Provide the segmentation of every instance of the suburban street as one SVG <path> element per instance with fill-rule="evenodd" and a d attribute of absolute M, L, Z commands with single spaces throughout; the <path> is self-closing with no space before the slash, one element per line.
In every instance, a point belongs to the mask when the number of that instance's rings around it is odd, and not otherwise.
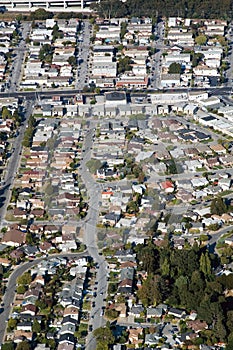
<path fill-rule="evenodd" d="M 78 51 L 77 66 L 77 71 L 76 88 L 81 90 L 86 86 L 88 85 L 89 79 L 89 73 L 88 75 L 89 66 L 88 62 L 90 49 L 89 51 L 90 43 L 90 30 L 89 21 L 85 21 L 83 22 L 82 33 L 82 42 L 81 40 L 78 47 L 79 53 Z"/>
<path fill-rule="evenodd" d="M 7 285 L 3 300 L 3 306 L 4 310 L 0 315 L 0 345 L 1 345 L 4 339 L 4 335 L 7 324 L 11 310 L 12 304 L 14 300 L 15 296 L 17 278 L 27 271 L 29 269 L 41 262 L 45 258 L 43 257 L 42 257 L 29 262 L 27 262 L 21 265 L 17 266 L 10 276 Z M 50 259 L 58 257 L 63 258 L 74 258 L 88 255 L 84 252 L 80 253 L 71 253 L 63 254 L 65 253 L 51 255 L 45 259 Z"/>
<path fill-rule="evenodd" d="M 80 174 L 89 194 L 89 208 L 88 213 L 86 217 L 86 222 L 84 226 L 84 238 L 83 243 L 86 244 L 88 252 L 93 259 L 98 265 L 96 280 L 97 282 L 97 289 L 96 291 L 97 295 L 95 299 L 95 306 L 91 310 L 91 320 L 90 324 L 93 326 L 93 330 L 100 327 L 104 325 L 105 322 L 103 317 L 101 315 L 102 306 L 104 306 L 104 299 L 106 295 L 107 287 L 107 265 L 103 257 L 104 256 L 99 255 L 97 245 L 97 240 L 96 225 L 98 220 L 99 210 L 100 195 L 101 193 L 99 184 L 96 183 L 86 167 L 86 163 L 91 157 L 91 150 L 94 131 L 95 129 L 91 128 L 87 133 L 85 142 L 84 147 L 84 152 L 83 161 L 80 168 Z M 95 339 L 90 331 L 87 338 L 87 350 L 93 350 L 96 348 L 96 344 Z"/>
<path fill-rule="evenodd" d="M 227 86 L 233 86 L 233 69 L 232 71 L 233 63 L 233 53 L 232 49 L 233 43 L 233 38 L 232 25 L 230 25 L 229 32 L 227 38 L 229 41 L 229 48 L 227 62 L 229 63 L 229 67 L 226 71 L 226 75 L 227 83 L 226 81 Z"/>
<path fill-rule="evenodd" d="M 25 131 L 27 127 L 28 120 L 32 112 L 34 102 L 32 99 L 31 101 L 27 100 L 25 106 L 25 111 L 24 119 L 20 127 L 18 136 L 14 140 L 12 149 L 12 153 L 8 161 L 7 167 L 4 175 L 4 179 L 2 181 L 2 186 L 0 192 L 0 200 L 1 198 L 0 207 L 0 224 L 1 228 L 4 227 L 5 223 L 4 219 L 5 217 L 7 207 L 10 199 L 11 193 L 12 188 L 11 188 L 19 166 L 20 162 L 22 146 L 22 143 Z"/>
<path fill-rule="evenodd" d="M 92 138 L 95 129 L 90 129 L 87 134 L 87 135 L 84 147 L 83 160 L 81 166 L 81 170 L 80 174 L 87 188 L 89 196 L 89 208 L 87 216 L 80 225 L 84 225 L 84 239 L 83 243 L 86 244 L 88 253 L 98 265 L 97 275 L 96 279 L 98 283 L 97 292 L 97 296 L 95 299 L 96 307 L 91 309 L 91 322 L 94 330 L 104 324 L 104 319 L 101 315 L 102 306 L 104 305 L 104 299 L 106 294 L 107 284 L 107 275 L 106 270 L 107 266 L 104 259 L 98 252 L 96 237 L 96 227 L 99 211 L 100 192 L 101 186 L 94 181 L 87 168 L 86 163 L 91 157 Z M 13 153 L 10 158 L 3 182 L 4 184 L 1 195 L 2 203 L 0 210 L 0 217 L 1 227 L 3 227 L 6 223 L 4 219 L 7 207 L 8 206 L 11 194 L 11 187 L 18 168 L 21 156 L 22 142 L 25 130 L 26 130 L 28 119 L 31 115 L 34 101 L 27 100 L 25 108 L 26 112 L 24 120 L 20 128 L 19 134 L 15 140 L 13 147 Z M 4 298 L 4 311 L 0 316 L 0 321 L 3 320 L 2 325 L 4 325 L 0 330 L 0 343 L 1 343 L 4 335 L 5 327 L 5 321 L 9 318 L 10 306 L 14 298 L 16 279 L 29 268 L 43 259 L 41 258 L 34 261 L 22 265 L 14 271 L 10 278 Z M 96 346 L 94 336 L 90 333 L 88 336 L 88 344 L 87 349 L 94 350 Z"/>
<path fill-rule="evenodd" d="M 21 81 L 21 75 L 22 73 L 26 50 L 27 50 L 25 41 L 27 37 L 27 33 L 29 32 L 31 26 L 31 22 L 23 22 L 20 27 L 21 36 L 21 40 L 19 42 L 18 46 L 15 47 L 14 50 L 15 55 L 8 79 L 8 81 L 6 85 L 6 91 L 13 92 L 17 91 L 19 82 Z"/>
<path fill-rule="evenodd" d="M 92 306 L 90 312 L 89 325 L 85 350 L 96 350 L 96 341 L 92 331 L 106 324 L 103 311 L 106 301 L 108 282 L 108 266 L 103 255 L 98 249 L 97 226 L 101 204 L 101 191 L 108 186 L 127 184 L 125 179 L 101 183 L 97 182 L 88 169 L 87 162 L 91 160 L 94 143 L 97 125 L 101 130 L 100 120 L 90 116 L 86 124 L 89 128 L 81 130 L 83 143 L 81 161 L 78 160 L 78 173 L 87 191 L 88 210 L 85 219 L 69 220 L 69 216 L 63 216 L 64 221 L 46 221 L 38 220 L 40 225 L 52 224 L 58 226 L 65 224 L 72 224 L 82 228 L 83 234 L 83 243 L 87 247 L 84 253 L 61 253 L 39 258 L 15 267 L 8 280 L 2 303 L 3 311 L 0 315 L 0 349 L 3 342 L 8 320 L 10 316 L 15 295 L 17 278 L 29 269 L 45 259 L 51 259 L 55 257 L 69 257 L 91 256 L 96 266 L 96 274 L 94 292 L 91 298 Z M 47 89 L 35 91 L 18 91 L 22 74 L 23 64 L 27 50 L 26 40 L 31 24 L 26 22 L 22 24 L 20 28 L 22 38 L 14 49 L 16 55 L 12 64 L 4 92 L 0 92 L 0 98 L 16 97 L 24 99 L 25 114 L 17 136 L 12 139 L 11 153 L 4 171 L 0 191 L 0 230 L 9 224 L 5 219 L 6 212 L 10 201 L 13 184 L 21 161 L 22 143 L 29 119 L 32 113 L 35 102 L 37 98 L 43 103 L 43 99 L 53 98 L 57 95 L 70 97 L 81 92 L 89 86 L 90 70 L 89 64 L 90 42 L 92 28 L 89 21 L 85 20 L 82 25 L 77 42 L 77 70 L 74 77 L 75 83 L 75 88 Z M 153 46 L 158 50 L 151 57 L 149 61 L 150 73 L 150 87 L 144 92 L 132 92 L 131 97 L 142 96 L 153 93 L 161 88 L 160 80 L 161 76 L 161 61 L 166 47 L 163 42 L 164 34 L 164 23 L 160 22 L 156 28 L 157 38 Z M 165 194 L 161 201 L 166 209 L 166 214 L 171 214 L 170 225 L 173 219 L 172 215 L 183 215 L 191 208 L 193 212 L 210 206 L 211 199 L 204 197 L 199 200 L 198 194 L 188 202 L 183 201 L 173 202 Z M 156 189 L 154 198 L 160 190 L 159 186 L 152 186 L 171 178 L 174 183 L 178 180 L 189 180 L 203 176 L 204 170 L 194 171 L 187 166 L 182 173 L 165 175 L 159 175 L 153 167 L 146 173 L 145 186 L 151 185 L 152 190 Z M 220 96 L 226 105 L 233 105 L 230 97 L 232 93 L 232 72 L 229 68 L 226 74 L 228 81 L 228 85 L 212 87 L 207 89 L 199 88 L 188 89 L 181 87 L 165 89 L 157 92 L 178 93 L 189 93 L 189 91 L 207 91 L 210 96 Z M 207 128 L 192 123 L 187 116 L 177 116 L 171 112 L 170 116 L 185 125 L 186 129 L 191 129 L 208 134 L 211 138 L 208 145 L 216 144 L 222 136 Z M 209 235 L 208 248 L 211 253 L 216 251 L 215 247 L 219 239 L 233 229 L 233 225 L 229 225 L 214 232 L 203 232 Z M 204 169 L 208 172 L 233 176 L 233 168 L 212 169 L 208 164 Z M 170 152 L 176 148 L 190 148 L 190 142 L 181 144 L 177 138 L 172 145 Z M 119 323 L 117 325 L 138 327 L 138 323 L 130 322 L 130 318 L 128 323 Z M 166 149 L 166 145 L 158 137 L 157 148 Z M 184 159 L 173 156 L 174 162 L 184 162 Z M 228 59 L 233 66 L 233 55 L 232 52 Z M 111 146 L 115 144 L 115 138 L 112 144 L 106 146 L 111 153 Z M 113 90 L 110 88 L 105 88 L 101 93 Z M 149 327 L 152 323 L 145 323 L 141 326 Z M 173 189 L 175 191 L 179 185 L 175 185 Z M 131 176 L 129 182 L 135 181 Z M 123 134 L 127 127 L 123 126 Z M 120 212 L 122 216 L 122 206 L 120 206 Z M 131 120 L 124 117 L 124 121 Z M 162 121 L 166 118 L 159 117 Z M 78 108 L 74 117 L 78 114 Z M 193 185 L 194 190 L 198 187 Z M 232 198 L 232 194 L 228 196 Z"/>
<path fill-rule="evenodd" d="M 164 33 L 164 26 L 163 22 L 159 22 L 156 27 L 155 32 L 155 34 L 157 38 L 154 43 L 154 46 L 156 50 L 155 54 L 151 56 L 151 70 L 150 87 L 153 89 L 159 89 L 160 87 L 161 73 L 161 65 L 162 55 L 166 47 L 163 43 Z"/>
<path fill-rule="evenodd" d="M 229 232 L 233 230 L 233 225 L 229 225 L 229 226 L 222 228 L 216 232 L 211 232 L 211 236 L 208 242 L 209 250 L 211 253 L 216 252 L 215 248 L 218 241 L 222 236 Z"/>

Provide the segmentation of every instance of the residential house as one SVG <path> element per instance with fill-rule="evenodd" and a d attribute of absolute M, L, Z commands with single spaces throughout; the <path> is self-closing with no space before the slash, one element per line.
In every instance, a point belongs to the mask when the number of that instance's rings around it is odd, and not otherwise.
<path fill-rule="evenodd" d="M 180 318 L 184 317 L 186 313 L 185 312 L 185 311 L 180 309 L 174 308 L 170 308 L 168 311 L 168 315 L 174 316 L 176 318 Z"/>
<path fill-rule="evenodd" d="M 156 318 L 161 318 L 163 314 L 163 309 L 158 307 L 154 308 L 155 307 L 148 307 L 146 311 L 147 319 Z"/>
<path fill-rule="evenodd" d="M 23 232 L 19 230 L 10 230 L 6 232 L 3 237 L 1 243 L 4 244 L 14 247 L 18 247 L 26 242 L 26 232 Z"/>
<path fill-rule="evenodd" d="M 136 330 L 135 328 L 129 329 L 129 334 L 128 339 L 130 344 L 132 344 L 137 348 L 139 347 L 139 343 L 140 345 L 143 341 L 140 337 L 143 333 L 143 328 L 139 327 Z"/>

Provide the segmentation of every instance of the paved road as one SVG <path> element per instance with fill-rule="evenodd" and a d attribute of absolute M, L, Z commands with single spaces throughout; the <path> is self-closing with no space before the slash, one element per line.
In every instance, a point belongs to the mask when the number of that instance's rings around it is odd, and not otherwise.
<path fill-rule="evenodd" d="M 82 91 L 79 87 L 74 89 L 73 88 L 57 89 L 37 89 L 34 91 L 29 91 L 7 92 L 0 92 L 0 97 L 24 97 L 27 99 L 36 99 L 36 97 L 42 98 L 45 97 L 50 97 L 58 95 L 61 96 L 72 96 L 78 93 L 82 93 Z M 207 89 L 199 88 L 194 88 L 190 89 L 184 88 L 170 88 L 166 89 L 166 92 L 175 93 L 187 93 L 191 91 L 201 91 L 206 90 L 210 95 L 217 96 L 229 96 L 232 89 L 232 87 L 221 86 L 223 87 L 211 87 Z M 154 93 L 156 91 L 148 89 L 145 91 L 138 91 L 137 93 L 133 92 L 132 93 L 135 97 Z M 111 88 L 105 88 L 100 90 L 103 92 L 115 90 Z M 85 91 L 84 95 L 95 95 L 95 93 L 86 93 Z"/>
<path fill-rule="evenodd" d="M 26 44 L 25 40 L 27 36 L 28 31 L 30 30 L 31 24 L 30 22 L 23 22 L 20 27 L 21 41 L 20 41 L 18 46 L 14 48 L 15 57 L 11 67 L 10 74 L 8 80 L 7 86 L 8 86 L 6 90 L 10 92 L 15 92 L 19 86 L 21 79 L 22 72 L 26 49 Z"/>
<path fill-rule="evenodd" d="M 3 343 L 4 339 L 4 335 L 9 317 L 11 312 L 11 306 L 14 300 L 16 287 L 17 278 L 27 271 L 29 269 L 36 265 L 43 260 L 44 260 L 44 258 L 38 258 L 33 261 L 27 262 L 15 268 L 13 272 L 10 276 L 7 284 L 6 289 L 3 300 L 4 306 L 4 310 L 2 314 L 0 314 L 0 345 Z M 56 257 L 73 258 L 83 256 L 87 256 L 89 255 L 85 252 L 81 252 L 83 253 L 69 253 L 63 254 L 65 253 L 51 255 L 45 259 L 50 259 Z"/>
<path fill-rule="evenodd" d="M 152 70 L 150 80 L 150 87 L 153 89 L 159 89 L 161 85 L 160 83 L 161 79 L 162 58 L 163 53 L 166 48 L 166 46 L 163 41 L 164 39 L 164 24 L 163 22 L 159 22 L 155 30 L 155 34 L 157 35 L 157 39 L 153 44 L 152 46 L 156 48 L 156 53 L 152 56 L 151 60 L 151 64 Z"/>
<path fill-rule="evenodd" d="M 232 26 L 230 26 L 230 28 L 227 36 L 226 36 L 229 42 L 229 47 L 227 59 L 229 63 L 229 68 L 226 70 L 225 75 L 227 79 L 227 86 L 233 86 L 233 80 L 232 82 L 233 76 L 233 69 L 232 71 L 233 63 L 233 53 L 232 49 L 233 45 L 232 46 L 233 42 L 232 43 L 233 37 Z"/>
<path fill-rule="evenodd" d="M 229 232 L 233 230 L 233 225 L 231 225 L 226 227 L 225 227 L 215 232 L 211 232 L 210 237 L 210 239 L 208 241 L 208 249 L 210 253 L 214 253 L 218 254 L 217 249 L 216 251 L 216 246 L 219 239 L 224 235 Z"/>
<path fill-rule="evenodd" d="M 83 22 L 82 31 L 83 40 L 79 45 L 79 52 L 77 61 L 77 71 L 76 84 L 76 88 L 80 89 L 81 90 L 85 87 L 83 86 L 88 86 L 89 82 L 89 76 L 88 71 L 89 67 L 88 66 L 88 62 L 90 50 L 90 30 L 91 26 L 88 20 Z"/>
<path fill-rule="evenodd" d="M 85 142 L 83 157 L 80 174 L 87 188 L 89 196 L 89 208 L 87 216 L 84 221 L 84 228 L 85 232 L 84 237 L 84 242 L 87 246 L 88 253 L 94 260 L 98 264 L 97 275 L 96 279 L 98 283 L 96 293 L 97 291 L 97 297 L 95 298 L 96 306 L 91 311 L 91 323 L 94 329 L 98 328 L 105 324 L 104 318 L 100 315 L 106 294 L 107 286 L 107 275 L 106 271 L 107 267 L 105 260 L 98 252 L 96 237 L 96 224 L 98 219 L 100 195 L 101 186 L 95 182 L 85 165 L 87 161 L 91 158 L 92 137 L 93 137 L 94 130 L 90 129 L 87 134 Z M 26 263 L 18 267 L 12 274 L 9 279 L 6 292 L 4 296 L 4 311 L 0 316 L 0 320 L 2 327 L 0 327 L 0 343 L 2 342 L 5 330 L 5 325 L 10 313 L 10 305 L 14 299 L 16 283 L 17 278 L 34 265 L 44 259 L 42 258 Z M 6 179 L 6 184 L 4 192 L 7 197 L 0 212 L 2 218 L 4 217 L 10 196 L 10 187 L 15 173 L 16 173 L 20 157 L 20 147 L 26 126 L 26 121 L 31 113 L 30 108 L 33 102 L 27 102 L 28 106 L 26 118 L 17 140 L 17 146 L 15 145 L 16 150 L 9 164 Z M 87 350 L 94 350 L 96 347 L 95 339 L 90 332 L 87 339 Z M 59 254 L 59 256 L 63 256 L 66 257 L 78 254 Z"/>
<path fill-rule="evenodd" d="M 6 222 L 4 220 L 6 212 L 7 206 L 8 206 L 11 194 L 11 187 L 13 183 L 15 177 L 20 163 L 22 146 L 22 142 L 29 118 L 32 113 L 33 105 L 34 101 L 33 100 L 29 101 L 26 101 L 25 110 L 26 110 L 25 114 L 24 119 L 20 127 L 18 136 L 16 137 L 14 141 L 12 150 L 12 154 L 9 159 L 5 173 L 5 176 L 3 180 L 4 184 L 0 191 L 0 226 L 3 227 Z"/>
<path fill-rule="evenodd" d="M 104 306 L 104 299 L 106 295 L 107 287 L 107 272 L 106 274 L 107 265 L 103 257 L 98 252 L 96 237 L 97 238 L 96 228 L 99 212 L 100 193 L 101 187 L 96 183 L 86 167 L 86 163 L 91 157 L 91 149 L 93 142 L 94 129 L 91 127 L 86 136 L 84 147 L 85 153 L 84 151 L 83 161 L 80 168 L 80 174 L 86 186 L 89 196 L 89 208 L 84 229 L 84 238 L 83 242 L 86 244 L 88 252 L 90 255 L 99 266 L 97 272 L 96 281 L 98 282 L 97 287 L 97 296 L 95 299 L 95 307 L 92 308 L 91 313 L 91 321 L 90 323 L 93 327 L 93 329 L 99 328 L 105 324 L 104 318 L 101 315 L 102 306 Z M 92 350 L 96 349 L 96 343 L 92 333 L 89 333 L 87 337 L 86 345 L 86 350 Z"/>
<path fill-rule="evenodd" d="M 172 178 L 174 181 L 179 180 L 190 180 L 194 178 L 195 176 L 198 177 L 202 176 L 202 172 L 194 172 L 188 171 L 183 173 L 170 175 L 162 175 L 154 174 L 154 173 L 149 176 L 149 180 L 150 182 L 157 181 L 162 181 L 166 179 L 167 178 L 172 177 Z M 203 171 L 206 172 L 218 174 L 225 174 L 227 173 L 233 176 L 233 168 L 225 168 L 223 169 L 216 169 L 208 171 Z"/>

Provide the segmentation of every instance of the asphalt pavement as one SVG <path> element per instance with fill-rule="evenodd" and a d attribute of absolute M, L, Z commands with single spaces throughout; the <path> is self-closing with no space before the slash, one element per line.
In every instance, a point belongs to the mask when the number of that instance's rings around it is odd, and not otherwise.
<path fill-rule="evenodd" d="M 14 300 L 15 296 L 17 279 L 28 270 L 43 260 L 44 260 L 44 257 L 42 257 L 29 262 L 27 262 L 23 264 L 16 267 L 10 276 L 7 284 L 6 289 L 3 300 L 3 306 L 4 310 L 0 315 L 0 347 L 4 340 L 4 335 L 6 330 L 7 324 L 7 322 L 10 316 L 12 308 L 12 304 Z M 69 253 L 63 254 L 65 253 L 51 255 L 45 259 L 51 259 L 56 257 L 73 258 L 83 256 L 88 256 L 85 251 L 81 253 Z"/>
<path fill-rule="evenodd" d="M 22 143 L 24 135 L 28 122 L 28 120 L 32 113 L 34 100 L 26 101 L 25 107 L 26 113 L 25 111 L 24 119 L 19 129 L 19 135 L 15 138 L 12 149 L 12 153 L 8 161 L 3 181 L 2 187 L 0 191 L 0 201 L 1 199 L 0 206 L 0 228 L 4 227 L 5 223 L 5 216 L 6 212 L 11 196 L 11 192 L 13 183 L 19 167 L 20 163 L 22 147 Z"/>
<path fill-rule="evenodd" d="M 31 22 L 22 22 L 19 29 L 20 30 L 21 38 L 18 45 L 14 48 L 13 52 L 15 56 L 10 69 L 10 72 L 7 83 L 6 91 L 13 92 L 15 92 L 17 89 L 21 80 L 21 78 L 25 56 L 26 50 L 27 50 L 26 39 L 31 26 Z"/>
<path fill-rule="evenodd" d="M 76 84 L 76 88 L 82 90 L 84 87 L 89 85 L 89 66 L 88 62 L 90 50 L 90 24 L 88 20 L 84 21 L 83 20 L 82 35 L 83 41 L 79 43 L 79 47 L 78 48 L 79 50 L 77 60 L 77 71 Z"/>
<path fill-rule="evenodd" d="M 104 325 L 105 321 L 102 315 L 102 308 L 105 304 L 104 299 L 106 297 L 107 289 L 107 265 L 103 256 L 99 255 L 97 244 L 97 236 L 96 225 L 98 221 L 99 209 L 99 204 L 101 197 L 101 186 L 97 184 L 92 176 L 89 172 L 86 166 L 87 161 L 91 159 L 91 150 L 93 142 L 94 128 L 91 128 L 87 133 L 84 145 L 83 161 L 82 161 L 80 169 L 80 175 L 87 189 L 89 197 L 89 209 L 86 217 L 84 229 L 84 237 L 83 242 L 86 244 L 88 253 L 98 265 L 96 278 L 97 286 L 95 302 L 95 306 L 91 310 L 90 317 L 91 315 L 90 323 L 94 330 Z M 96 342 L 93 334 L 89 332 L 87 337 L 86 346 L 86 350 L 96 350 Z"/>

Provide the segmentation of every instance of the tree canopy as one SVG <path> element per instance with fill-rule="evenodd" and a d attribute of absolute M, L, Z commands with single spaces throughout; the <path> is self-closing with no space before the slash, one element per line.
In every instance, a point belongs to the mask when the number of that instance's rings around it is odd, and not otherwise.
<path fill-rule="evenodd" d="M 1 111 L 2 115 L 2 119 L 8 119 L 12 118 L 12 114 L 10 110 L 5 106 L 2 107 L 2 113 Z"/>
<path fill-rule="evenodd" d="M 224 0 L 220 2 L 217 0 L 211 0 L 211 7 L 209 1 L 195 0 L 183 1 L 185 0 L 146 0 L 148 1 L 140 0 L 129 0 L 123 3 L 118 0 L 117 1 L 109 0 L 104 0 L 92 5 L 92 6 L 98 13 L 101 17 L 108 18 L 116 17 L 135 16 L 141 17 L 143 15 L 152 17 L 175 16 L 191 18 L 217 18 L 232 19 L 232 2 L 228 0 Z"/>
<path fill-rule="evenodd" d="M 178 63 L 174 62 L 170 64 L 169 69 L 169 73 L 172 74 L 180 74 L 181 72 L 181 65 Z"/>
<path fill-rule="evenodd" d="M 51 45 L 49 44 L 43 44 L 39 52 L 39 58 L 41 61 L 50 62 L 51 62 L 53 53 L 53 49 Z"/>
<path fill-rule="evenodd" d="M 51 12 L 47 12 L 45 9 L 41 8 L 39 9 L 38 9 L 31 13 L 30 16 L 32 20 L 45 20 L 53 17 L 53 13 Z"/>
<path fill-rule="evenodd" d="M 132 66 L 130 65 L 134 62 L 133 61 L 129 56 L 124 56 L 126 57 L 119 58 L 118 63 L 118 72 L 119 74 L 121 73 L 125 73 L 123 72 L 128 71 L 132 70 Z"/>
<path fill-rule="evenodd" d="M 156 247 L 150 239 L 146 245 L 138 245 L 134 248 L 137 255 L 138 265 L 139 270 L 138 273 L 140 279 L 140 270 L 146 271 L 148 275 L 146 279 L 141 278 L 142 286 L 137 292 L 137 297 L 145 307 L 154 306 L 162 302 L 164 302 L 173 307 L 178 307 L 183 308 L 188 311 L 195 310 L 197 311 L 199 319 L 207 322 L 210 327 L 208 335 L 202 334 L 206 341 L 214 338 L 219 341 L 225 341 L 233 332 L 233 308 L 231 302 L 231 298 L 225 298 L 225 291 L 233 289 L 233 275 L 228 276 L 224 275 L 218 277 L 214 273 L 214 267 L 216 267 L 217 258 L 210 254 L 205 247 L 200 247 L 196 244 L 192 247 L 187 247 L 181 250 L 176 249 L 170 246 Z"/>
<path fill-rule="evenodd" d="M 111 328 L 107 326 L 105 327 L 101 327 L 95 330 L 94 331 L 94 336 L 96 337 L 97 345 L 97 349 L 106 350 L 104 349 L 108 350 L 109 349 L 109 345 L 112 345 L 114 342 L 115 338 L 112 333 Z"/>
<path fill-rule="evenodd" d="M 205 45 L 207 41 L 207 37 L 203 34 L 198 35 L 195 39 L 195 43 L 198 45 Z"/>
<path fill-rule="evenodd" d="M 210 210 L 211 208 L 211 214 L 221 215 L 227 212 L 227 206 L 224 199 L 220 197 L 216 197 L 215 199 L 214 197 L 211 203 Z"/>

